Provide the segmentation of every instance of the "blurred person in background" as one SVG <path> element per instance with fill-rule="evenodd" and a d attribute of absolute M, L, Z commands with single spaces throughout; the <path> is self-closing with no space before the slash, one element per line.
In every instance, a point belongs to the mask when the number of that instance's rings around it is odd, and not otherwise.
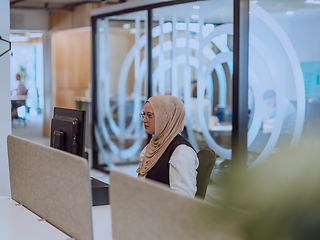
<path fill-rule="evenodd" d="M 18 87 L 10 92 L 14 95 L 27 95 L 28 90 L 27 89 L 25 85 L 24 81 L 21 80 L 21 76 L 18 72 L 16 75 L 16 79 L 18 82 Z M 12 93 L 16 92 L 15 93 L 15 94 Z"/>
<path fill-rule="evenodd" d="M 289 100 L 285 98 L 284 100 L 285 105 L 284 112 L 284 117 L 282 126 L 281 131 L 276 147 L 285 148 L 289 147 L 290 142 L 292 137 L 295 125 L 296 119 L 296 110 L 294 106 Z M 273 89 L 269 89 L 264 93 L 263 98 L 266 104 L 270 109 L 271 110 L 268 116 L 263 117 L 263 123 L 265 124 L 269 124 L 274 125 L 276 118 L 277 105 L 276 104 L 277 99 L 276 98 L 276 94 L 274 90 Z"/>

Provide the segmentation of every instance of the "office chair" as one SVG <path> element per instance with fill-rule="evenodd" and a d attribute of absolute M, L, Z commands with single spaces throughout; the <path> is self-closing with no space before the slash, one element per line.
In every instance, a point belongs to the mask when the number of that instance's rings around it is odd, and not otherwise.
<path fill-rule="evenodd" d="M 203 149 L 199 151 L 197 155 L 199 160 L 199 166 L 197 170 L 198 174 L 197 175 L 197 191 L 195 195 L 200 198 L 204 200 L 206 193 L 208 184 L 211 173 L 216 160 L 216 155 L 214 151 L 210 149 Z"/>
<path fill-rule="evenodd" d="M 185 125 L 184 128 L 182 132 L 181 133 L 182 136 L 186 139 L 188 139 L 187 129 Z"/>
<path fill-rule="evenodd" d="M 11 120 L 13 121 L 14 119 L 21 120 L 23 121 L 25 126 L 26 126 L 26 120 L 25 116 L 23 117 L 19 116 L 18 112 L 18 108 L 24 106 L 26 106 L 26 99 L 23 99 L 19 100 L 11 100 Z"/>

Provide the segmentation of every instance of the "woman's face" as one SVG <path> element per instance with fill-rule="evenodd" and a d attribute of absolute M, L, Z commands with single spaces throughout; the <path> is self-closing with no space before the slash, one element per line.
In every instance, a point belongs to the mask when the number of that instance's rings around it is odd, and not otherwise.
<path fill-rule="evenodd" d="M 145 118 L 142 119 L 143 123 L 144 123 L 145 131 L 147 134 L 154 134 L 155 132 L 155 117 L 153 109 L 150 103 L 148 102 L 144 104 L 144 109 L 143 113 L 146 115 Z"/>

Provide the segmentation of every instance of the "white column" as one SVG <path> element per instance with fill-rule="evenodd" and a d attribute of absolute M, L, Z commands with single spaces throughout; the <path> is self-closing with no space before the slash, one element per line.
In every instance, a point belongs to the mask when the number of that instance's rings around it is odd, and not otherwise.
<path fill-rule="evenodd" d="M 4 55 L 0 57 L 0 81 L 1 85 L 0 90 L 0 195 L 7 196 L 11 196 L 10 189 L 9 173 L 7 151 L 7 135 L 11 134 L 11 119 L 10 86 L 10 51 Z M 0 36 L 4 39 L 9 40 L 10 30 L 9 13 L 10 15 L 9 0 L 0 1 Z M 10 45 L 2 41 L 0 43 L 0 55 Z"/>
<path fill-rule="evenodd" d="M 42 113 L 43 113 L 43 135 L 49 137 L 50 137 L 51 125 L 51 120 L 53 116 L 53 94 L 52 73 L 52 61 L 51 42 L 52 32 L 50 31 L 46 31 L 43 36 L 43 61 L 44 75 L 43 73 L 44 81 L 43 80 L 44 88 L 44 105 Z"/>
<path fill-rule="evenodd" d="M 176 26 L 178 21 L 177 16 L 177 7 L 175 4 L 172 8 L 172 51 L 172 78 L 171 76 L 172 86 L 171 95 L 179 97 L 178 96 L 178 67 L 176 59 L 177 57 L 177 31 Z"/>

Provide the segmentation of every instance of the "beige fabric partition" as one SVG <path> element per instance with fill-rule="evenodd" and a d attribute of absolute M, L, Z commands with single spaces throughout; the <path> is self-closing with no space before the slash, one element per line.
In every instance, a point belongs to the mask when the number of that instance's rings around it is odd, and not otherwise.
<path fill-rule="evenodd" d="M 141 239 L 164 240 L 174 240 L 181 239 L 185 240 L 206 239 L 219 239 L 238 240 L 243 239 L 242 224 L 246 222 L 249 216 L 242 212 L 230 209 L 223 208 L 209 204 L 197 199 L 190 198 L 181 194 L 174 192 L 164 185 L 148 180 L 139 179 L 116 171 L 112 171 L 110 177 L 110 201 L 112 216 L 112 226 L 113 240 Z"/>
<path fill-rule="evenodd" d="M 45 220 L 71 237 L 80 240 L 93 240 L 91 214 L 91 188 L 88 168 L 86 160 L 77 156 L 65 152 L 41 145 L 10 135 L 7 137 L 10 178 L 12 198 Z"/>

